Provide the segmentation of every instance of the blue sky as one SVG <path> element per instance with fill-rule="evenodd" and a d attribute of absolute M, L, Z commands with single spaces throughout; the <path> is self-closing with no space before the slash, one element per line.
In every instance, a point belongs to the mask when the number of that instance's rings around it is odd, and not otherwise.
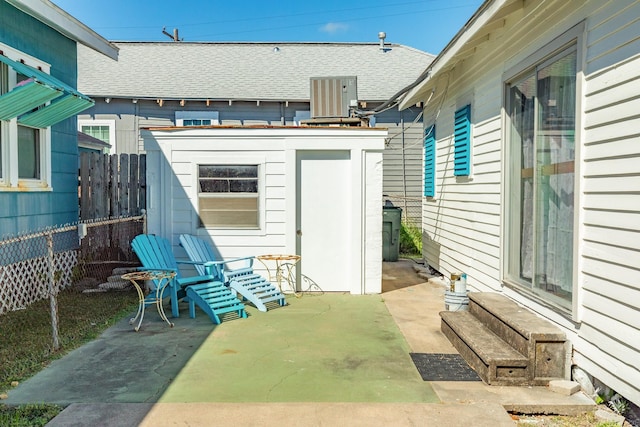
<path fill-rule="evenodd" d="M 378 42 L 378 32 L 383 31 L 387 33 L 387 42 L 403 44 L 435 54 L 439 53 L 478 8 L 483 0 L 371 0 L 356 3 L 336 0 L 314 1 L 297 0 L 263 1 L 177 0 L 51 0 L 57 5 L 107 39 L 114 41 L 170 41 L 162 32 L 164 26 L 171 35 L 176 27 L 182 40 L 192 41 L 357 42 Z"/>

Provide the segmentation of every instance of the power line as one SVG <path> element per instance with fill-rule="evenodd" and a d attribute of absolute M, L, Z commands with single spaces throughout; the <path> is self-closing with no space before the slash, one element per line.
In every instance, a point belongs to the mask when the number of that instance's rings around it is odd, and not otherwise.
<path fill-rule="evenodd" d="M 316 26 L 320 26 L 326 24 L 326 20 L 322 22 L 317 22 L 286 26 L 270 27 L 265 27 L 257 29 L 248 29 L 236 31 L 230 31 L 211 34 L 199 35 L 197 34 L 189 37 L 193 40 L 198 39 L 211 38 L 236 34 L 243 34 L 270 31 L 291 29 Z M 430 9 L 418 11 L 414 11 L 392 14 L 385 14 L 384 17 L 392 17 L 430 13 L 435 11 L 439 11 L 463 8 L 468 6 L 453 6 L 439 9 Z M 348 19 L 342 19 L 338 22 L 344 23 L 345 22 L 354 22 L 363 21 L 381 18 L 380 14 L 375 16 L 372 16 Z"/>

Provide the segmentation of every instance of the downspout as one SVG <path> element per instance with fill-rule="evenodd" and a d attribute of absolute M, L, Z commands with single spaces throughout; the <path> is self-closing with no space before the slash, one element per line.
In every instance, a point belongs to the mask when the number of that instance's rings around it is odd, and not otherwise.
<path fill-rule="evenodd" d="M 286 125 L 285 112 L 284 102 L 280 101 L 280 111 L 281 117 L 280 122 L 281 120 L 281 125 L 284 126 Z"/>
<path fill-rule="evenodd" d="M 405 130 L 404 115 L 404 111 L 401 111 L 401 141 L 402 147 L 401 151 L 402 159 L 402 173 L 403 195 L 403 209 L 405 220 L 406 221 L 408 217 L 407 216 L 408 211 L 407 210 L 407 199 L 406 176 L 405 141 Z"/>
<path fill-rule="evenodd" d="M 144 145 L 139 126 L 139 102 L 135 102 L 137 103 L 134 103 L 134 127 L 137 131 L 137 153 L 139 154 L 144 151 Z"/>

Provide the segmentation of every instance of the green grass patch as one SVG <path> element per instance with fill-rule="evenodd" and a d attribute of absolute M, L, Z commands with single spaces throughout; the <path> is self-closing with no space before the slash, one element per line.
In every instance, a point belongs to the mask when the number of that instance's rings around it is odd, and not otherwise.
<path fill-rule="evenodd" d="M 403 222 L 401 226 L 400 235 L 399 250 L 400 254 L 407 256 L 415 256 L 422 257 L 422 230 L 417 226 Z"/>
<path fill-rule="evenodd" d="M 16 407 L 8 407 L 4 405 L 0 405 L 0 425 L 10 427 L 35 427 L 44 426 L 52 419 L 62 411 L 62 407 L 57 405 L 43 404 L 32 404 L 30 405 L 23 405 Z"/>

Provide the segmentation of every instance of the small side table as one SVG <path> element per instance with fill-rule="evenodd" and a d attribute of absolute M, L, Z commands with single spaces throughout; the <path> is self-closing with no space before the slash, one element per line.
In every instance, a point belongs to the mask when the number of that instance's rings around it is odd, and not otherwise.
<path fill-rule="evenodd" d="M 140 271 L 125 274 L 121 276 L 123 279 L 131 281 L 135 288 L 138 294 L 138 299 L 139 305 L 135 317 L 131 318 L 129 322 L 132 325 L 138 318 L 138 325 L 133 329 L 137 332 L 139 330 L 144 317 L 145 307 L 152 304 L 156 305 L 157 310 L 160 316 L 171 328 L 175 325 L 167 319 L 163 306 L 163 297 L 164 291 L 167 286 L 176 275 L 176 272 L 170 271 L 150 270 L 148 271 Z M 142 284 L 146 281 L 154 281 L 156 285 L 149 295 L 145 297 Z"/>
<path fill-rule="evenodd" d="M 295 280 L 292 276 L 292 268 L 299 262 L 301 258 L 299 255 L 285 254 L 267 254 L 256 256 L 256 257 L 265 267 L 269 277 L 269 281 L 275 279 L 281 292 L 282 292 L 282 280 L 286 281 L 289 287 L 297 298 L 301 295 L 295 290 Z M 265 261 L 275 261 L 274 275 Z"/>

